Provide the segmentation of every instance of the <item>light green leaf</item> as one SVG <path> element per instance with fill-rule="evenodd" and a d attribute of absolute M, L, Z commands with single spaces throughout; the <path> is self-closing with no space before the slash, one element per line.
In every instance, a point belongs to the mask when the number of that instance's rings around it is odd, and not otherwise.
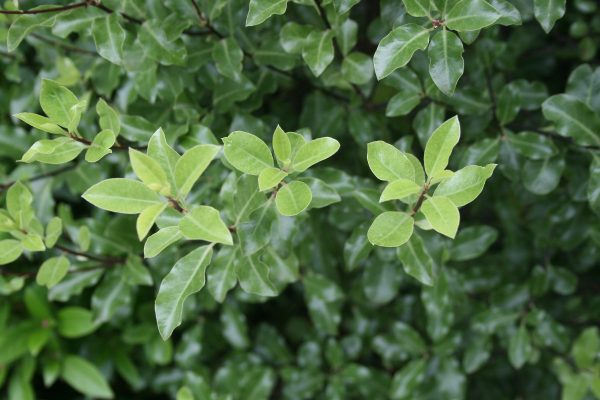
<path fill-rule="evenodd" d="M 392 145 L 381 141 L 376 141 L 367 144 L 367 159 L 370 169 L 377 178 L 384 181 L 393 181 L 401 179 L 415 180 L 415 172 L 413 164 L 404 153 Z"/>
<path fill-rule="evenodd" d="M 26 112 L 13 115 L 18 119 L 35 128 L 45 132 L 62 135 L 66 135 L 67 132 L 58 125 L 52 122 L 49 118 L 33 113 L 28 113 Z"/>
<path fill-rule="evenodd" d="M 186 238 L 194 240 L 203 240 L 215 243 L 222 243 L 228 245 L 233 245 L 233 240 L 228 228 L 221 218 L 218 210 L 212 207 L 206 206 L 197 206 L 187 213 L 179 222 L 179 228 L 181 232 Z"/>
<path fill-rule="evenodd" d="M 236 81 L 240 79 L 243 65 L 242 64 L 244 55 L 240 47 L 235 39 L 231 37 L 221 39 L 221 40 L 215 43 L 212 52 L 212 57 L 220 74 Z"/>
<path fill-rule="evenodd" d="M 105 378 L 99 370 L 90 362 L 78 356 L 68 355 L 64 360 L 61 376 L 70 386 L 84 395 L 96 398 L 109 399 L 113 399 L 113 393 Z"/>
<path fill-rule="evenodd" d="M 95 136 L 92 142 L 86 152 L 85 157 L 86 162 L 96 162 L 106 155 L 112 153 L 111 147 L 114 145 L 116 139 L 115 135 L 112 130 L 105 129 Z"/>
<path fill-rule="evenodd" d="M 171 190 L 165 171 L 157 161 L 145 154 L 137 150 L 130 148 L 129 153 L 130 162 L 133 170 L 139 179 L 149 188 L 154 191 L 159 192 L 162 194 L 170 194 Z"/>
<path fill-rule="evenodd" d="M 269 268 L 265 263 L 261 261 L 261 253 L 256 253 L 250 256 L 244 257 L 238 259 L 235 266 L 236 272 L 240 286 L 245 292 L 261 296 L 273 296 L 277 295 L 275 287 L 269 277 Z"/>
<path fill-rule="evenodd" d="M 283 166 L 287 165 L 291 160 L 291 156 L 292 152 L 290 140 L 288 136 L 278 124 L 275 130 L 273 136 L 272 143 L 274 152 L 277 159 L 281 164 Z"/>
<path fill-rule="evenodd" d="M 246 26 L 255 26 L 262 23 L 273 15 L 281 15 L 286 12 L 288 0 L 250 0 L 249 9 L 246 20 Z"/>
<path fill-rule="evenodd" d="M 164 202 L 166 203 L 161 203 L 150 206 L 141 212 L 138 217 L 136 221 L 136 230 L 139 240 L 142 241 L 147 235 L 154 224 L 155 221 L 166 208 L 168 203 Z"/>
<path fill-rule="evenodd" d="M 275 200 L 277 209 L 282 215 L 289 216 L 294 216 L 305 210 L 309 205 L 312 199 L 312 193 L 308 185 L 301 181 L 293 181 L 282 186 L 278 191 Z"/>
<path fill-rule="evenodd" d="M 405 66 L 411 59 L 414 53 L 418 50 L 424 50 L 427 46 L 429 42 L 429 31 L 421 26 L 414 24 L 405 24 L 394 29 L 381 40 L 374 55 L 374 67 L 377 79 L 381 80 L 397 69 Z"/>
<path fill-rule="evenodd" d="M 98 183 L 89 188 L 82 196 L 86 200 L 97 207 L 108 211 L 126 214 L 135 214 L 140 213 L 148 207 L 161 202 L 160 197 L 153 191 L 146 187 L 143 183 L 131 179 L 115 178 L 111 178 Z"/>
<path fill-rule="evenodd" d="M 434 35 L 431 41 L 428 49 L 429 63 L 429 72 L 431 77 L 438 88 L 445 94 L 449 96 L 453 94 L 457 83 L 464 71 L 464 61 L 462 57 L 463 50 L 463 44 L 456 34 L 445 29 L 443 29 Z"/>
<path fill-rule="evenodd" d="M 62 218 L 58 217 L 51 218 L 46 227 L 45 236 L 44 241 L 47 248 L 52 248 L 56 243 L 62 234 L 63 229 Z"/>
<path fill-rule="evenodd" d="M 242 172 L 252 175 L 259 175 L 264 168 L 273 167 L 273 158 L 271 152 L 266 144 L 259 138 L 249 133 L 241 131 L 234 131 L 229 136 L 222 139 L 224 144 L 224 155 L 228 162 L 235 168 Z"/>
<path fill-rule="evenodd" d="M 296 172 L 302 172 L 314 165 L 330 157 L 338 151 L 340 147 L 340 143 L 335 139 L 327 137 L 322 137 L 310 141 L 301 146 L 294 155 L 291 167 Z"/>
<path fill-rule="evenodd" d="M 121 126 L 119 116 L 117 112 L 111 107 L 102 99 L 102 98 L 98 100 L 96 107 L 96 111 L 99 117 L 99 125 L 102 130 L 111 130 L 115 135 L 119 134 Z"/>
<path fill-rule="evenodd" d="M 319 77 L 334 59 L 333 33 L 329 30 L 323 31 L 312 30 L 304 41 L 304 45 L 302 51 L 302 57 L 315 77 Z"/>
<path fill-rule="evenodd" d="M 199 247 L 177 261 L 169 273 L 165 276 L 160 285 L 155 303 L 155 311 L 159 331 L 163 340 L 167 340 L 171 335 L 174 329 L 181 324 L 183 315 L 183 308 L 185 300 L 191 295 L 201 290 L 205 284 L 205 276 L 206 268 L 210 263 L 213 251 L 212 249 L 213 245 L 208 245 Z"/>
<path fill-rule="evenodd" d="M 442 124 L 433 132 L 425 147 L 424 157 L 425 171 L 430 178 L 440 173 L 447 167 L 452 151 L 460 139 L 461 128 L 457 115 Z"/>
<path fill-rule="evenodd" d="M 20 241 L 12 239 L 5 239 L 0 241 L 0 265 L 8 264 L 14 261 L 19 258 L 23 251 L 23 247 Z"/>
<path fill-rule="evenodd" d="M 495 170 L 496 164 L 489 164 L 485 167 L 475 166 L 468 166 L 458 171 L 451 177 L 447 180 L 441 183 L 436 189 L 434 193 L 435 196 L 443 196 L 448 198 L 458 207 L 464 206 L 474 200 L 482 191 L 487 179 L 489 179 Z"/>
<path fill-rule="evenodd" d="M 76 338 L 85 336 L 94 331 L 96 327 L 93 322 L 92 312 L 84 308 L 78 307 L 67 307 L 60 309 L 57 315 L 58 331 L 61 336 L 68 338 Z"/>
<path fill-rule="evenodd" d="M 407 197 L 418 193 L 423 189 L 413 181 L 406 179 L 399 179 L 389 183 L 385 188 L 381 195 L 379 201 L 383 202 L 391 200 L 401 200 Z"/>
<path fill-rule="evenodd" d="M 21 242 L 23 249 L 29 251 L 34 252 L 39 251 L 43 251 L 46 249 L 41 236 L 37 234 L 29 232 L 22 240 Z"/>
<path fill-rule="evenodd" d="M 552 29 L 556 21 L 564 16 L 566 8 L 566 0 L 533 0 L 535 17 L 538 21 L 546 33 L 549 33 Z"/>
<path fill-rule="evenodd" d="M 156 256 L 169 246 L 184 237 L 180 231 L 178 226 L 169 226 L 161 229 L 157 232 L 150 236 L 146 241 L 144 247 L 144 258 L 152 258 Z"/>
<path fill-rule="evenodd" d="M 92 34 L 98 52 L 102 57 L 115 64 L 121 64 L 123 56 L 123 47 L 126 36 L 125 30 L 121 26 L 119 22 L 120 16 L 116 13 L 111 13 L 105 17 L 94 19 L 92 26 Z"/>
<path fill-rule="evenodd" d="M 597 355 L 600 350 L 600 336 L 597 327 L 585 328 L 575 341 L 571 350 L 571 354 L 575 360 L 577 367 L 582 370 L 592 368 L 597 357 Z"/>
<path fill-rule="evenodd" d="M 371 225 L 367 233 L 369 241 L 374 245 L 385 247 L 397 247 L 402 245 L 408 241 L 413 233 L 414 221 L 410 215 L 404 212 L 390 211 L 379 214 Z"/>
<path fill-rule="evenodd" d="M 442 234 L 451 238 L 455 237 L 460 221 L 460 214 L 457 207 L 449 198 L 436 195 L 425 200 L 421 207 L 421 211 L 434 230 Z"/>
<path fill-rule="evenodd" d="M 404 271 L 425 285 L 434 286 L 433 260 L 422 240 L 417 234 L 413 234 L 409 240 L 397 250 L 398 256 L 403 265 Z"/>
<path fill-rule="evenodd" d="M 286 172 L 274 167 L 270 167 L 262 170 L 258 177 L 258 183 L 260 191 L 264 191 L 272 188 L 278 185 L 288 174 Z"/>
<path fill-rule="evenodd" d="M 593 112 L 587 105 L 572 95 L 564 94 L 552 96 L 543 102 L 542 109 L 545 118 L 555 123 L 557 132 L 563 136 L 570 137 L 577 143 L 581 145 L 600 145 L 600 117 Z"/>
<path fill-rule="evenodd" d="M 172 189 L 177 188 L 175 177 L 175 167 L 180 157 L 180 155 L 168 144 L 163 130 L 160 127 L 151 137 L 148 143 L 147 155 L 159 163 L 166 175 L 171 188 Z"/>
<path fill-rule="evenodd" d="M 174 171 L 176 184 L 178 189 L 177 196 L 180 199 L 184 199 L 191 190 L 193 186 L 220 150 L 219 146 L 207 144 L 201 144 L 193 147 L 185 152 L 179 159 L 175 165 Z"/>
<path fill-rule="evenodd" d="M 64 255 L 59 257 L 53 257 L 46 260 L 40 267 L 36 276 L 36 282 L 40 285 L 50 288 L 57 284 L 67 275 L 70 265 L 69 261 Z"/>
<path fill-rule="evenodd" d="M 82 143 L 78 142 L 67 137 L 58 137 L 60 138 L 49 140 L 40 140 L 34 143 L 31 147 L 22 157 L 21 161 L 27 163 L 31 163 L 35 161 L 43 163 L 56 165 L 66 163 L 76 158 L 86 146 Z"/>
<path fill-rule="evenodd" d="M 219 251 L 207 271 L 207 285 L 210 293 L 217 302 L 221 303 L 225 300 L 227 293 L 237 284 L 237 278 L 235 270 L 235 266 L 236 260 L 240 257 L 238 247 L 222 247 Z"/>
<path fill-rule="evenodd" d="M 475 31 L 486 27 L 493 24 L 500 18 L 500 15 L 494 7 L 484 0 L 461 0 L 451 9 L 446 18 L 445 25 L 450 29 L 461 32 L 468 31 Z"/>
<path fill-rule="evenodd" d="M 532 350 L 533 350 L 530 341 L 529 335 L 526 328 L 524 324 L 521 324 L 518 329 L 516 333 L 510 336 L 508 352 L 509 360 L 515 369 L 519 369 L 526 363 L 529 357 Z"/>
<path fill-rule="evenodd" d="M 45 79 L 42 82 L 40 93 L 40 104 L 42 109 L 51 120 L 62 127 L 68 128 L 72 122 L 76 118 L 77 108 L 79 102 L 76 96 L 68 89 L 51 80 Z"/>

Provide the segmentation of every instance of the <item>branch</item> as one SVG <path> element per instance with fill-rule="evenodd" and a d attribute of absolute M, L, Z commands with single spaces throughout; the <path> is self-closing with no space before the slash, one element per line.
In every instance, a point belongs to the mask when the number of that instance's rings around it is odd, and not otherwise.
<path fill-rule="evenodd" d="M 87 253 L 74 250 L 58 244 L 56 244 L 55 248 L 64 252 L 65 253 L 86 258 L 90 260 L 97 261 L 103 264 L 103 265 L 110 266 L 126 262 L 124 258 L 112 257 L 102 257 Z"/>
<path fill-rule="evenodd" d="M 56 46 L 60 47 L 66 50 L 66 51 L 75 52 L 83 54 L 95 56 L 100 56 L 97 52 L 91 50 L 85 49 L 70 45 L 54 39 L 52 39 L 36 33 L 30 33 L 30 37 L 31 36 L 43 42 Z"/>
<path fill-rule="evenodd" d="M 47 8 L 45 9 L 21 10 L 0 10 L 0 14 L 9 15 L 28 15 L 48 13 L 69 11 L 77 8 L 86 7 L 95 3 L 93 0 L 84 1 L 63 6 Z"/>
<path fill-rule="evenodd" d="M 27 179 L 28 182 L 31 182 L 55 176 L 68 171 L 76 167 L 79 163 L 73 163 L 64 166 L 58 169 L 40 174 Z M 17 181 L 15 180 L 4 183 L 0 183 L 0 192 L 7 189 Z"/>
<path fill-rule="evenodd" d="M 426 195 L 429 189 L 429 182 L 426 182 L 423 187 L 418 199 L 410 213 L 411 216 L 414 216 L 420 209 L 426 197 Z"/>

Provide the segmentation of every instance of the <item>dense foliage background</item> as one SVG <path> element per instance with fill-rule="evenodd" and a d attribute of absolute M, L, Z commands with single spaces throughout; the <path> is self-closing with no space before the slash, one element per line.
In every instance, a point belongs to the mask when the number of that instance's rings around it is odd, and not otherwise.
<path fill-rule="evenodd" d="M 0 397 L 12 400 L 97 398 L 258 399 L 600 399 L 600 109 L 600 7 L 595 0 L 200 0 L 59 2 L 36 9 L 41 2 L 10 0 L 0 10 L 0 341 Z M 476 200 L 460 209 L 460 227 L 454 240 L 431 230 L 412 197 L 408 202 L 417 222 L 411 242 L 395 249 L 370 245 L 366 232 L 377 215 L 406 206 L 378 200 L 384 186 L 368 168 L 367 143 L 383 140 L 422 160 L 425 146 L 434 129 L 458 114 L 461 138 L 450 159 L 450 169 L 498 164 Z M 277 204 L 259 192 L 256 169 L 226 150 L 240 135 L 221 140 L 234 131 L 246 131 L 272 144 L 285 174 L 290 171 L 280 159 L 286 143 L 331 136 L 322 162 L 295 176 L 297 184 L 282 184 L 276 168 L 260 184 L 279 190 Z M 103 201 L 87 189 L 110 178 L 135 178 L 134 172 L 147 186 L 169 198 L 136 223 L 135 216 L 108 212 L 92 205 Z M 161 167 L 179 159 L 167 143 L 182 155 L 181 177 L 201 175 L 191 190 L 172 198 Z M 100 208 L 140 213 L 131 197 L 159 196 L 141 184 L 120 194 L 124 199 Z M 210 221 L 210 238 L 179 220 L 193 221 L 192 208 L 199 224 Z M 178 298 L 165 323 L 163 304 L 171 304 Z"/>

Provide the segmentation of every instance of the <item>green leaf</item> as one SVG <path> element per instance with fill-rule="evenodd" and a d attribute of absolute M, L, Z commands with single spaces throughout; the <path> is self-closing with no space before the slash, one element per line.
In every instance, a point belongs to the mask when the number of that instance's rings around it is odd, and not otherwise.
<path fill-rule="evenodd" d="M 19 258 L 23 251 L 23 247 L 20 241 L 12 239 L 5 239 L 0 241 L 0 265 L 8 264 L 14 261 Z"/>
<path fill-rule="evenodd" d="M 397 247 L 402 245 L 409 240 L 413 232 L 414 222 L 413 218 L 408 213 L 393 211 L 387 211 L 378 215 L 369 228 L 367 235 L 370 243 L 374 245 L 385 247 Z"/>
<path fill-rule="evenodd" d="M 273 15 L 281 15 L 286 12 L 288 0 L 250 0 L 249 9 L 247 16 L 245 26 L 255 26 L 262 23 Z"/>
<path fill-rule="evenodd" d="M 323 31 L 312 30 L 304 41 L 304 45 L 302 49 L 302 57 L 315 77 L 319 77 L 334 59 L 333 33 L 329 30 Z"/>
<path fill-rule="evenodd" d="M 56 165 L 66 163 L 76 158 L 86 146 L 67 137 L 61 137 L 53 140 L 40 140 L 34 143 L 31 147 L 22 157 L 21 162 L 30 163 L 35 161 L 43 163 Z"/>
<path fill-rule="evenodd" d="M 424 159 L 425 171 L 430 178 L 442 172 L 447 167 L 452 151 L 460 139 L 461 130 L 459 121 L 457 115 L 442 124 L 433 132 L 425 147 Z"/>
<path fill-rule="evenodd" d="M 24 250 L 35 252 L 38 251 L 43 251 L 46 249 L 41 236 L 37 234 L 33 233 L 27 233 L 25 237 L 22 239 L 21 243 Z"/>
<path fill-rule="evenodd" d="M 448 198 L 458 207 L 464 206 L 474 200 L 482 191 L 486 181 L 490 178 L 494 171 L 496 164 L 489 164 L 485 167 L 475 166 L 468 166 L 456 172 L 453 176 L 439 184 L 434 193 L 435 196 L 443 196 Z"/>
<path fill-rule="evenodd" d="M 442 234 L 451 238 L 455 237 L 460 221 L 460 215 L 457 207 L 449 198 L 436 195 L 425 200 L 421 206 L 421 210 L 427 220 L 431 225 L 433 229 Z"/>
<path fill-rule="evenodd" d="M 235 266 L 236 272 L 240 286 L 245 292 L 261 296 L 273 296 L 277 295 L 276 289 L 269 277 L 270 273 L 269 268 L 265 263 L 261 261 L 261 253 L 257 253 L 250 256 L 244 257 L 238 259 Z"/>
<path fill-rule="evenodd" d="M 282 186 L 278 191 L 275 199 L 276 207 L 281 214 L 287 216 L 293 216 L 298 214 L 305 210 L 309 205 L 312 199 L 312 193 L 308 185 L 301 181 L 293 181 Z"/>
<path fill-rule="evenodd" d="M 101 284 L 95 290 L 92 297 L 92 307 L 94 323 L 98 325 L 105 322 L 110 321 L 113 316 L 119 311 L 126 310 L 131 303 L 131 295 L 129 283 L 134 281 L 129 277 L 123 276 L 121 273 L 117 274 L 114 273 L 105 275 Z M 145 284 L 148 278 L 144 277 L 139 280 Z"/>
<path fill-rule="evenodd" d="M 524 324 L 521 324 L 516 333 L 510 336 L 508 351 L 509 360 L 515 369 L 519 369 L 526 363 L 530 356 L 531 351 L 533 350 L 530 341 L 529 335 Z"/>
<path fill-rule="evenodd" d="M 180 157 L 178 153 L 168 144 L 163 130 L 160 127 L 151 137 L 148 143 L 147 155 L 159 163 L 166 175 L 171 188 L 172 189 L 177 188 L 175 177 L 175 167 Z"/>
<path fill-rule="evenodd" d="M 379 201 L 383 202 L 391 200 L 401 200 L 405 198 L 418 193 L 422 190 L 421 186 L 410 180 L 406 179 L 399 179 L 389 183 L 385 188 L 381 195 Z"/>
<path fill-rule="evenodd" d="M 451 96 L 454 92 L 457 83 L 464 71 L 464 61 L 462 57 L 463 50 L 463 44 L 456 34 L 445 29 L 443 29 L 434 35 L 429 45 L 428 51 L 429 61 L 429 72 L 431 77 L 438 88 L 446 95 Z"/>
<path fill-rule="evenodd" d="M 495 22 L 498 24 L 507 26 L 512 25 L 521 25 L 522 23 L 521 15 L 517 7 L 507 0 L 489 0 L 490 5 L 494 7 L 500 15 L 500 18 Z"/>
<path fill-rule="evenodd" d="M 415 180 L 415 172 L 413 164 L 404 153 L 392 145 L 381 141 L 376 141 L 367 144 L 367 159 L 370 169 L 377 178 L 383 181 L 394 181 L 400 179 Z"/>
<path fill-rule="evenodd" d="M 276 186 L 288 175 L 287 172 L 281 170 L 278 168 L 270 167 L 262 170 L 258 177 L 258 183 L 260 191 L 264 191 L 272 188 Z"/>
<path fill-rule="evenodd" d="M 105 378 L 99 370 L 90 362 L 80 357 L 72 355 L 68 355 L 64 360 L 61 376 L 70 386 L 84 395 L 96 398 L 107 399 L 113 398 L 113 393 Z"/>
<path fill-rule="evenodd" d="M 45 79 L 42 82 L 40 93 L 40 104 L 43 110 L 50 119 L 55 123 L 63 127 L 68 128 L 77 115 L 77 107 L 79 102 L 76 96 L 68 89 L 51 80 Z"/>
<path fill-rule="evenodd" d="M 259 175 L 264 168 L 273 167 L 273 158 L 271 152 L 266 144 L 259 138 L 249 133 L 241 131 L 236 131 L 231 133 L 228 137 L 222 139 L 224 144 L 224 155 L 228 162 L 235 168 L 242 172 L 252 175 Z"/>
<path fill-rule="evenodd" d="M 113 13 L 106 16 L 106 17 L 94 19 L 92 26 L 92 34 L 98 53 L 102 57 L 115 64 L 121 64 L 123 56 L 123 47 L 126 36 L 125 30 L 121 26 L 119 22 L 120 17 L 117 13 Z"/>
<path fill-rule="evenodd" d="M 337 191 L 330 185 L 319 179 L 309 177 L 305 177 L 300 179 L 309 186 L 312 194 L 312 199 L 309 208 L 322 208 L 327 206 L 341 201 L 341 198 Z"/>
<path fill-rule="evenodd" d="M 175 328 L 181 324 L 183 316 L 183 308 L 185 300 L 191 295 L 201 290 L 205 284 L 205 271 L 210 262 L 213 254 L 212 245 L 199 247 L 177 261 L 169 273 L 165 276 L 160 285 L 155 303 L 155 311 L 159 331 L 163 340 L 167 340 L 171 335 Z"/>
<path fill-rule="evenodd" d="M 555 123 L 557 132 L 563 136 L 570 137 L 577 143 L 581 145 L 600 145 L 600 117 L 593 112 L 587 105 L 572 95 L 562 94 L 553 96 L 543 102 L 542 109 L 545 118 Z"/>
<path fill-rule="evenodd" d="M 389 395 L 391 399 L 405 399 L 410 398 L 411 394 L 415 392 L 416 387 L 423 382 L 427 365 L 425 359 L 417 359 L 410 362 L 404 366 L 400 370 L 395 373 L 392 379 Z"/>
<path fill-rule="evenodd" d="M 168 194 L 172 192 L 165 172 L 159 163 L 147 155 L 137 150 L 130 148 L 129 153 L 130 162 L 133 170 L 139 179 L 149 188 L 154 191 L 159 192 L 162 194 Z"/>
<path fill-rule="evenodd" d="M 66 307 L 61 309 L 60 309 L 57 315 L 58 331 L 61 336 L 68 338 L 76 338 L 85 336 L 94 331 L 96 327 L 94 325 L 91 311 L 80 307 Z"/>
<path fill-rule="evenodd" d="M 600 351 L 600 336 L 597 327 L 592 327 L 590 328 L 586 328 L 578 337 L 575 341 L 571 350 L 571 354 L 575 360 L 577 367 L 582 370 L 592 368 L 597 357 L 598 351 Z"/>
<path fill-rule="evenodd" d="M 413 93 L 399 92 L 390 99 L 387 105 L 385 115 L 388 117 L 394 117 L 406 115 L 410 113 L 421 101 L 422 97 L 420 93 Z"/>
<path fill-rule="evenodd" d="M 290 140 L 288 136 L 278 124 L 275 130 L 273 136 L 272 143 L 274 152 L 276 157 L 280 163 L 284 166 L 288 164 L 291 160 L 292 151 L 291 144 Z"/>
<path fill-rule="evenodd" d="M 484 28 L 493 24 L 500 18 L 500 15 L 494 7 L 484 0 L 460 0 L 449 12 L 445 21 L 445 25 L 450 29 L 461 32 L 468 31 L 475 31 Z"/>
<path fill-rule="evenodd" d="M 405 244 L 398 248 L 397 252 L 400 260 L 406 273 L 425 285 L 432 286 L 434 285 L 434 267 L 433 260 L 422 240 L 418 235 L 414 234 Z"/>
<path fill-rule="evenodd" d="M 558 156 L 541 160 L 529 160 L 525 163 L 521 172 L 521 178 L 526 189 L 533 193 L 540 195 L 544 195 L 549 193 L 556 189 L 559 183 L 565 167 L 565 162 L 564 158 L 559 156 Z"/>
<path fill-rule="evenodd" d="M 293 158 L 291 167 L 296 172 L 302 172 L 314 165 L 330 157 L 338 151 L 340 147 L 340 143 L 335 139 L 327 137 L 322 137 L 310 141 L 302 145 L 296 152 Z"/>
<path fill-rule="evenodd" d="M 279 32 L 279 40 L 282 47 L 287 53 L 296 54 L 301 54 L 307 37 L 311 33 L 313 29 L 310 25 L 303 25 L 293 22 L 287 22 Z"/>
<path fill-rule="evenodd" d="M 28 34 L 37 28 L 44 27 L 51 27 L 55 24 L 58 13 L 47 12 L 47 13 L 30 14 L 18 16 L 12 23 L 6 35 L 7 45 L 8 52 L 14 51 Z M 45 9 L 52 6 L 45 5 L 32 8 L 32 10 L 38 10 Z"/>
<path fill-rule="evenodd" d="M 164 65 L 184 65 L 187 55 L 186 47 L 180 39 L 172 40 L 159 20 L 151 20 L 143 23 L 139 31 L 138 39 L 142 46 L 146 55 L 152 59 Z"/>
<path fill-rule="evenodd" d="M 430 9 L 432 1 L 430 0 L 402 0 L 406 9 L 407 13 L 414 17 L 423 17 L 427 16 L 431 17 Z"/>
<path fill-rule="evenodd" d="M 341 289 L 335 282 L 324 276 L 313 273 L 309 273 L 303 278 L 302 282 L 304 287 L 306 302 L 310 316 L 317 330 L 330 335 L 336 335 L 338 331 L 338 326 L 341 321 L 341 308 L 344 297 L 344 293 Z"/>
<path fill-rule="evenodd" d="M 212 52 L 212 57 L 220 74 L 236 81 L 240 79 L 244 54 L 243 54 L 242 50 L 235 39 L 228 37 L 221 40 L 215 43 Z"/>
<path fill-rule="evenodd" d="M 498 237 L 498 231 L 491 227 L 482 225 L 480 226 L 474 226 L 463 229 L 459 232 L 456 238 L 453 242 L 450 252 L 450 260 L 463 261 L 474 259 L 485 253 L 491 245 L 495 242 Z"/>
<path fill-rule="evenodd" d="M 564 16 L 566 8 L 566 0 L 533 0 L 535 18 L 536 18 L 545 32 L 548 33 L 552 30 L 556 21 Z"/>
<path fill-rule="evenodd" d="M 354 84 L 363 85 L 369 82 L 373 76 L 374 68 L 372 59 L 366 54 L 358 52 L 354 52 L 347 55 L 342 62 L 341 72 L 345 79 Z"/>
<path fill-rule="evenodd" d="M 36 282 L 40 285 L 50 288 L 56 285 L 67 275 L 70 265 L 69 261 L 64 255 L 59 257 L 52 257 L 43 262 L 38 271 L 36 277 Z"/>
<path fill-rule="evenodd" d="M 589 172 L 590 170 L 590 178 L 588 182 L 587 193 L 587 199 L 589 203 L 591 209 L 598 215 L 600 215 L 600 156 L 594 156 L 590 165 Z"/>
<path fill-rule="evenodd" d="M 506 132 L 506 136 L 515 149 L 522 155 L 530 159 L 536 160 L 540 160 L 551 157 L 557 154 L 558 150 L 552 139 L 535 132 L 525 131 L 518 134 L 514 134 L 510 132 Z"/>
<path fill-rule="evenodd" d="M 97 207 L 108 211 L 126 214 L 136 214 L 140 213 L 150 206 L 161 203 L 159 196 L 153 191 L 148 188 L 142 183 L 134 180 L 121 178 L 111 178 L 98 183 L 89 188 L 82 196 L 86 200 Z"/>
<path fill-rule="evenodd" d="M 153 258 L 159 254 L 169 246 L 184 237 L 180 231 L 178 226 L 169 226 L 161 229 L 157 232 L 150 236 L 146 241 L 144 247 L 144 258 Z"/>
<path fill-rule="evenodd" d="M 119 134 L 121 126 L 118 113 L 111 107 L 102 99 L 102 98 L 98 100 L 96 107 L 96 111 L 99 117 L 99 125 L 102 130 L 109 130 L 113 132 L 115 136 Z"/>
<path fill-rule="evenodd" d="M 406 24 L 398 27 L 393 30 L 381 40 L 374 55 L 374 68 L 378 80 L 383 79 L 397 69 L 405 66 L 411 59 L 414 53 L 418 50 L 424 50 L 427 46 L 429 42 L 429 31 L 421 26 L 414 24 Z"/>
<path fill-rule="evenodd" d="M 178 190 L 177 195 L 178 199 L 183 199 L 188 195 L 196 181 L 197 181 L 220 150 L 219 146 L 207 144 L 201 144 L 193 147 L 185 152 L 176 163 L 174 171 L 176 185 Z"/>
<path fill-rule="evenodd" d="M 206 206 L 197 206 L 183 216 L 179 223 L 179 228 L 182 234 L 187 238 L 193 240 L 203 240 L 215 243 L 222 243 L 228 245 L 233 245 L 233 240 L 229 230 L 221 218 L 218 210 L 212 207 Z"/>
<path fill-rule="evenodd" d="M 207 285 L 210 293 L 217 302 L 222 303 L 225 299 L 228 292 L 235 287 L 237 280 L 235 269 L 236 262 L 240 256 L 238 249 L 238 247 L 223 247 L 218 252 L 207 271 Z"/>
<path fill-rule="evenodd" d="M 477 335 L 466 350 L 463 359 L 463 365 L 465 372 L 469 374 L 475 372 L 483 366 L 488 360 L 491 354 L 492 344 L 489 336 L 481 335 Z"/>
<path fill-rule="evenodd" d="M 139 214 L 136 223 L 136 230 L 139 240 L 142 241 L 146 236 L 149 232 L 153 225 L 156 220 L 160 215 L 167 207 L 167 203 L 160 203 L 148 207 Z"/>
<path fill-rule="evenodd" d="M 47 248 L 52 248 L 56 243 L 62 234 L 63 229 L 62 218 L 58 217 L 51 218 L 46 227 L 45 236 L 44 241 Z"/>
<path fill-rule="evenodd" d="M 110 130 L 102 130 L 99 134 L 95 136 L 92 142 L 86 152 L 85 157 L 86 162 L 96 162 L 106 155 L 112 153 L 111 147 L 113 146 L 116 140 L 115 134 Z"/>
<path fill-rule="evenodd" d="M 45 132 L 62 135 L 65 135 L 67 132 L 48 118 L 34 113 L 28 113 L 20 113 L 13 115 L 18 119 L 35 128 Z"/>

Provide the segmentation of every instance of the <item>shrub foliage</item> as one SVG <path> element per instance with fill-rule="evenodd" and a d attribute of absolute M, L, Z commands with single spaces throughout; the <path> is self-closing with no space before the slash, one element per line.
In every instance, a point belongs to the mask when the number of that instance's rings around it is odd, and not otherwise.
<path fill-rule="evenodd" d="M 595 0 L 128 0 L 89 0 L 51 4 L 5 0 L 0 11 L 0 333 L 0 397 L 15 400 L 42 398 L 309 399 L 600 399 L 600 70 L 597 53 L 600 36 L 600 8 Z"/>

